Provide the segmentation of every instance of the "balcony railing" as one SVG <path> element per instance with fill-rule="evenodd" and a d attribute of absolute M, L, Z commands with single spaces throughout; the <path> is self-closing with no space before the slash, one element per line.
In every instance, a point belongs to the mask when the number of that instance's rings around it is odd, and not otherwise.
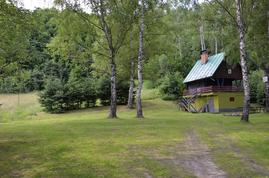
<path fill-rule="evenodd" d="M 208 86 L 204 87 L 200 87 L 198 88 L 185 90 L 183 93 L 184 96 L 188 95 L 192 95 L 205 93 L 216 92 L 239 92 L 243 91 L 242 87 L 230 86 Z"/>

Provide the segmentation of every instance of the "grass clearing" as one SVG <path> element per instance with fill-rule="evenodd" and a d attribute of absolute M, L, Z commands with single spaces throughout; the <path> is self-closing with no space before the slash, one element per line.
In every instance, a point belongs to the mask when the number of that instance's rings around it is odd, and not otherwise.
<path fill-rule="evenodd" d="M 17 96 L 1 95 L 1 102 L 5 98 L 6 103 L 11 103 L 1 108 L 0 139 L 0 177 L 128 177 L 190 177 L 195 176 L 180 164 L 181 158 L 175 153 L 184 154 L 184 142 L 189 131 L 195 131 L 199 137 L 200 142 L 207 145 L 214 161 L 217 166 L 227 173 L 228 177 L 266 177 L 269 169 L 269 114 L 251 114 L 251 124 L 240 123 L 238 117 L 230 117 L 219 114 L 193 114 L 178 111 L 174 103 L 157 99 L 148 99 L 143 102 L 145 118 L 141 120 L 135 119 L 135 110 L 129 110 L 124 106 L 120 106 L 118 111 L 119 119 L 112 120 L 107 119 L 108 107 L 100 107 L 76 111 L 63 114 L 49 114 L 41 112 L 41 108 L 37 102 L 36 94 L 21 95 L 22 104 L 17 109 L 15 102 Z M 14 113 L 12 117 L 2 114 L 11 111 L 19 111 L 22 107 L 22 113 Z M 153 91 L 143 91 L 149 93 Z"/>
<path fill-rule="evenodd" d="M 20 120 L 31 119 L 40 112 L 41 112 L 41 108 L 39 104 L 38 103 L 38 98 L 37 93 L 30 93 L 26 94 L 19 94 L 21 95 L 15 94 L 0 94 L 0 105 L 1 103 L 0 110 L 0 123 L 7 122 L 15 120 Z"/>

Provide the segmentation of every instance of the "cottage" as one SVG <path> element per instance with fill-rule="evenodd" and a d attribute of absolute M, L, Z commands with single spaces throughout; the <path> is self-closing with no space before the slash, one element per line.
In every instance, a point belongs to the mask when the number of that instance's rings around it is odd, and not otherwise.
<path fill-rule="evenodd" d="M 239 64 L 232 66 L 228 64 L 225 60 L 225 53 L 220 53 L 209 57 L 206 49 L 201 52 L 201 57 L 195 64 L 187 76 L 183 81 L 186 86 L 186 89 L 183 94 L 183 97 L 180 102 L 180 106 L 185 110 L 191 112 L 228 112 L 241 111 L 243 104 L 243 97 L 242 82 L 241 68 Z"/>

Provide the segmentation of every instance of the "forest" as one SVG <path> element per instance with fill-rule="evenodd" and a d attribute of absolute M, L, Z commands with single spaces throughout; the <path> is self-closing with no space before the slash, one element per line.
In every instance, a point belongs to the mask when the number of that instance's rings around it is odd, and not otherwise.
<path fill-rule="evenodd" d="M 0 92 L 5 93 L 22 93 L 34 91 L 40 91 L 40 101 L 47 111 L 57 113 L 80 108 L 92 107 L 98 105 L 111 105 L 111 117 L 116 116 L 116 104 L 128 104 L 131 109 L 134 104 L 134 97 L 139 103 L 143 80 L 148 80 L 151 87 L 157 89 L 164 100 L 176 100 L 181 96 L 184 89 L 182 82 L 199 56 L 202 41 L 211 54 L 225 52 L 227 59 L 231 65 L 240 62 L 239 33 L 237 28 L 235 2 L 231 0 L 216 0 L 199 3 L 195 0 L 191 1 L 186 0 L 178 1 L 145 1 L 138 2 L 134 0 L 127 2 L 107 1 L 90 1 L 84 4 L 78 1 L 55 1 L 55 8 L 45 9 L 38 9 L 30 11 L 18 6 L 17 2 L 1 0 L 1 50 L 0 54 L 1 60 L 1 71 Z M 250 102 L 265 105 L 265 87 L 261 77 L 269 75 L 268 50 L 269 35 L 268 2 L 264 0 L 250 1 L 241 1 L 242 22 L 244 26 L 245 56 L 247 63 L 250 87 Z"/>
<path fill-rule="evenodd" d="M 269 114 L 269 0 L 53 0 L 53 7 L 28 9 L 22 3 L 37 3 L 30 0 L 0 0 L 0 177 L 92 177 L 125 178 L 196 177 L 200 178 L 211 177 L 269 177 Z M 216 91 L 223 88 L 222 93 L 213 91 L 201 94 L 193 93 L 189 99 L 192 103 L 196 100 L 213 95 L 211 105 L 215 106 L 219 104 L 229 108 L 232 104 L 240 104 L 240 112 L 227 110 L 208 113 L 209 100 L 198 112 L 179 109 L 182 101 L 186 101 L 186 91 L 199 91 L 201 89 L 191 90 L 189 83 L 184 82 L 196 65 L 209 66 L 213 60 L 219 60 L 222 55 L 220 66 L 229 67 L 227 72 L 234 75 L 234 69 L 238 69 L 235 77 L 241 81 L 214 79 L 213 74 L 209 77 L 201 80 L 217 84 Z M 225 80 L 238 86 L 224 86 Z M 205 51 L 208 58 L 202 58 Z"/>

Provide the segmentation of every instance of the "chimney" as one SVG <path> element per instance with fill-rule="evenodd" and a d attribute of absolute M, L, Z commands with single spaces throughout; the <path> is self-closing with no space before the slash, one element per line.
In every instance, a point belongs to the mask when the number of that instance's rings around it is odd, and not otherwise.
<path fill-rule="evenodd" d="M 208 53 L 206 48 L 205 50 L 203 50 L 200 52 L 201 56 L 200 58 L 201 62 L 201 64 L 206 64 L 208 60 Z"/>

